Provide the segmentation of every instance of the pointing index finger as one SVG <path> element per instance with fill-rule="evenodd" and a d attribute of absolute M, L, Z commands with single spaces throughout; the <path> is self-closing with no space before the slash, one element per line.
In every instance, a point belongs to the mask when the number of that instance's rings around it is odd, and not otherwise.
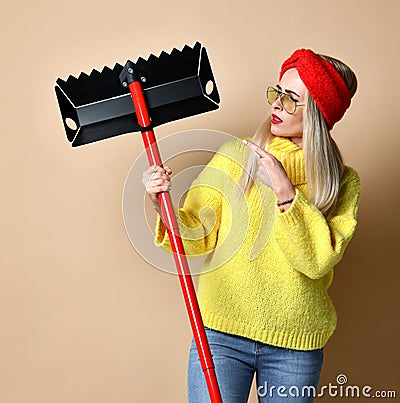
<path fill-rule="evenodd" d="M 262 158 L 267 157 L 268 155 L 268 153 L 263 149 L 254 143 L 248 140 L 244 139 L 243 138 L 243 143 L 255 152 Z"/>

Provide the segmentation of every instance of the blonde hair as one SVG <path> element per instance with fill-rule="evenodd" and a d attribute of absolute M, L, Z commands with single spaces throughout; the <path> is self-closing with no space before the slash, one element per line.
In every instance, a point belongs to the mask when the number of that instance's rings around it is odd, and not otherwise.
<path fill-rule="evenodd" d="M 330 135 L 325 120 L 316 103 L 307 90 L 305 106 L 303 113 L 303 140 L 302 144 L 304 159 L 304 165 L 309 192 L 308 199 L 327 217 L 337 202 L 340 184 L 344 166 L 342 155 L 336 143 Z M 357 87 L 357 80 L 353 71 L 344 63 L 334 58 L 324 55 L 319 55 L 332 64 L 343 77 L 350 91 L 351 97 L 355 94 Z M 250 190 L 257 167 L 258 159 L 254 152 L 249 154 L 240 182 L 241 188 L 247 194 Z M 270 131 L 271 121 L 269 116 L 261 125 L 252 137 L 252 141 L 266 150 L 273 136 Z"/>

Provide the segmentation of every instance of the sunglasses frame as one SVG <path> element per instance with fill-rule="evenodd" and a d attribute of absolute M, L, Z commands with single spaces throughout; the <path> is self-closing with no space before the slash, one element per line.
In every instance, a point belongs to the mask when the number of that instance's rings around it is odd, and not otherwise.
<path fill-rule="evenodd" d="M 281 104 L 283 108 L 287 113 L 291 115 L 295 113 L 297 109 L 298 106 L 305 106 L 305 104 L 301 104 L 297 103 L 300 101 L 294 99 L 288 94 L 282 91 L 281 91 L 274 87 L 270 86 L 268 86 L 266 90 L 266 97 L 269 104 L 271 105 L 279 98 Z M 293 112 L 289 112 L 285 106 L 284 103 L 283 99 L 285 99 L 285 98 L 290 100 L 294 105 L 294 108 Z M 275 94 L 275 99 L 271 102 L 268 97 L 268 93 L 270 92 L 271 89 Z"/>

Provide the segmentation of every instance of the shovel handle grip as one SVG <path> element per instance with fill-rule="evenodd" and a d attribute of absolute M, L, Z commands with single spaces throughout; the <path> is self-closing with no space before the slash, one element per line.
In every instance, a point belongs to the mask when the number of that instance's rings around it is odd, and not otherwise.
<path fill-rule="evenodd" d="M 197 348 L 203 372 L 205 377 L 208 390 L 212 403 L 222 403 L 222 399 L 220 393 L 210 349 L 204 327 L 198 302 L 182 240 L 180 236 L 179 229 L 172 202 L 169 192 L 162 192 L 157 195 L 161 208 L 162 217 L 166 227 L 174 257 L 180 283 L 193 334 Z M 151 122 L 140 81 L 134 81 L 128 84 L 139 125 L 143 128 L 142 133 L 142 137 L 147 155 L 148 160 L 150 165 L 162 166 L 161 158 L 153 130 L 146 129 L 150 126 Z"/>

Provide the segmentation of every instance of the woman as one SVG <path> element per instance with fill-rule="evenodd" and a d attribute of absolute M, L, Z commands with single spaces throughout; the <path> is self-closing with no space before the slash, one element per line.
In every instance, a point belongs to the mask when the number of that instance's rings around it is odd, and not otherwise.
<path fill-rule="evenodd" d="M 349 67 L 334 58 L 319 55 L 308 49 L 298 49 L 282 65 L 277 86 L 267 88 L 267 98 L 272 107 L 270 115 L 251 139 L 227 141 L 192 185 L 182 209 L 177 210 L 187 255 L 208 254 L 199 280 L 198 298 L 214 361 L 217 378 L 224 402 L 239 403 L 247 401 L 254 373 L 256 377 L 259 402 L 290 401 L 312 402 L 315 396 L 323 360 L 323 348 L 334 331 L 336 324 L 336 313 L 327 292 L 333 277 L 333 268 L 340 260 L 355 230 L 360 187 L 358 174 L 351 168 L 344 165 L 340 152 L 330 134 L 331 127 L 343 117 L 357 88 L 356 77 Z M 189 360 L 188 402 L 209 402 L 209 397 L 194 343 L 192 343 Z M 160 212 L 156 194 L 170 189 L 171 168 L 150 167 L 143 175 L 143 182 L 156 210 Z M 155 244 L 170 248 L 164 225 L 158 216 Z"/>

